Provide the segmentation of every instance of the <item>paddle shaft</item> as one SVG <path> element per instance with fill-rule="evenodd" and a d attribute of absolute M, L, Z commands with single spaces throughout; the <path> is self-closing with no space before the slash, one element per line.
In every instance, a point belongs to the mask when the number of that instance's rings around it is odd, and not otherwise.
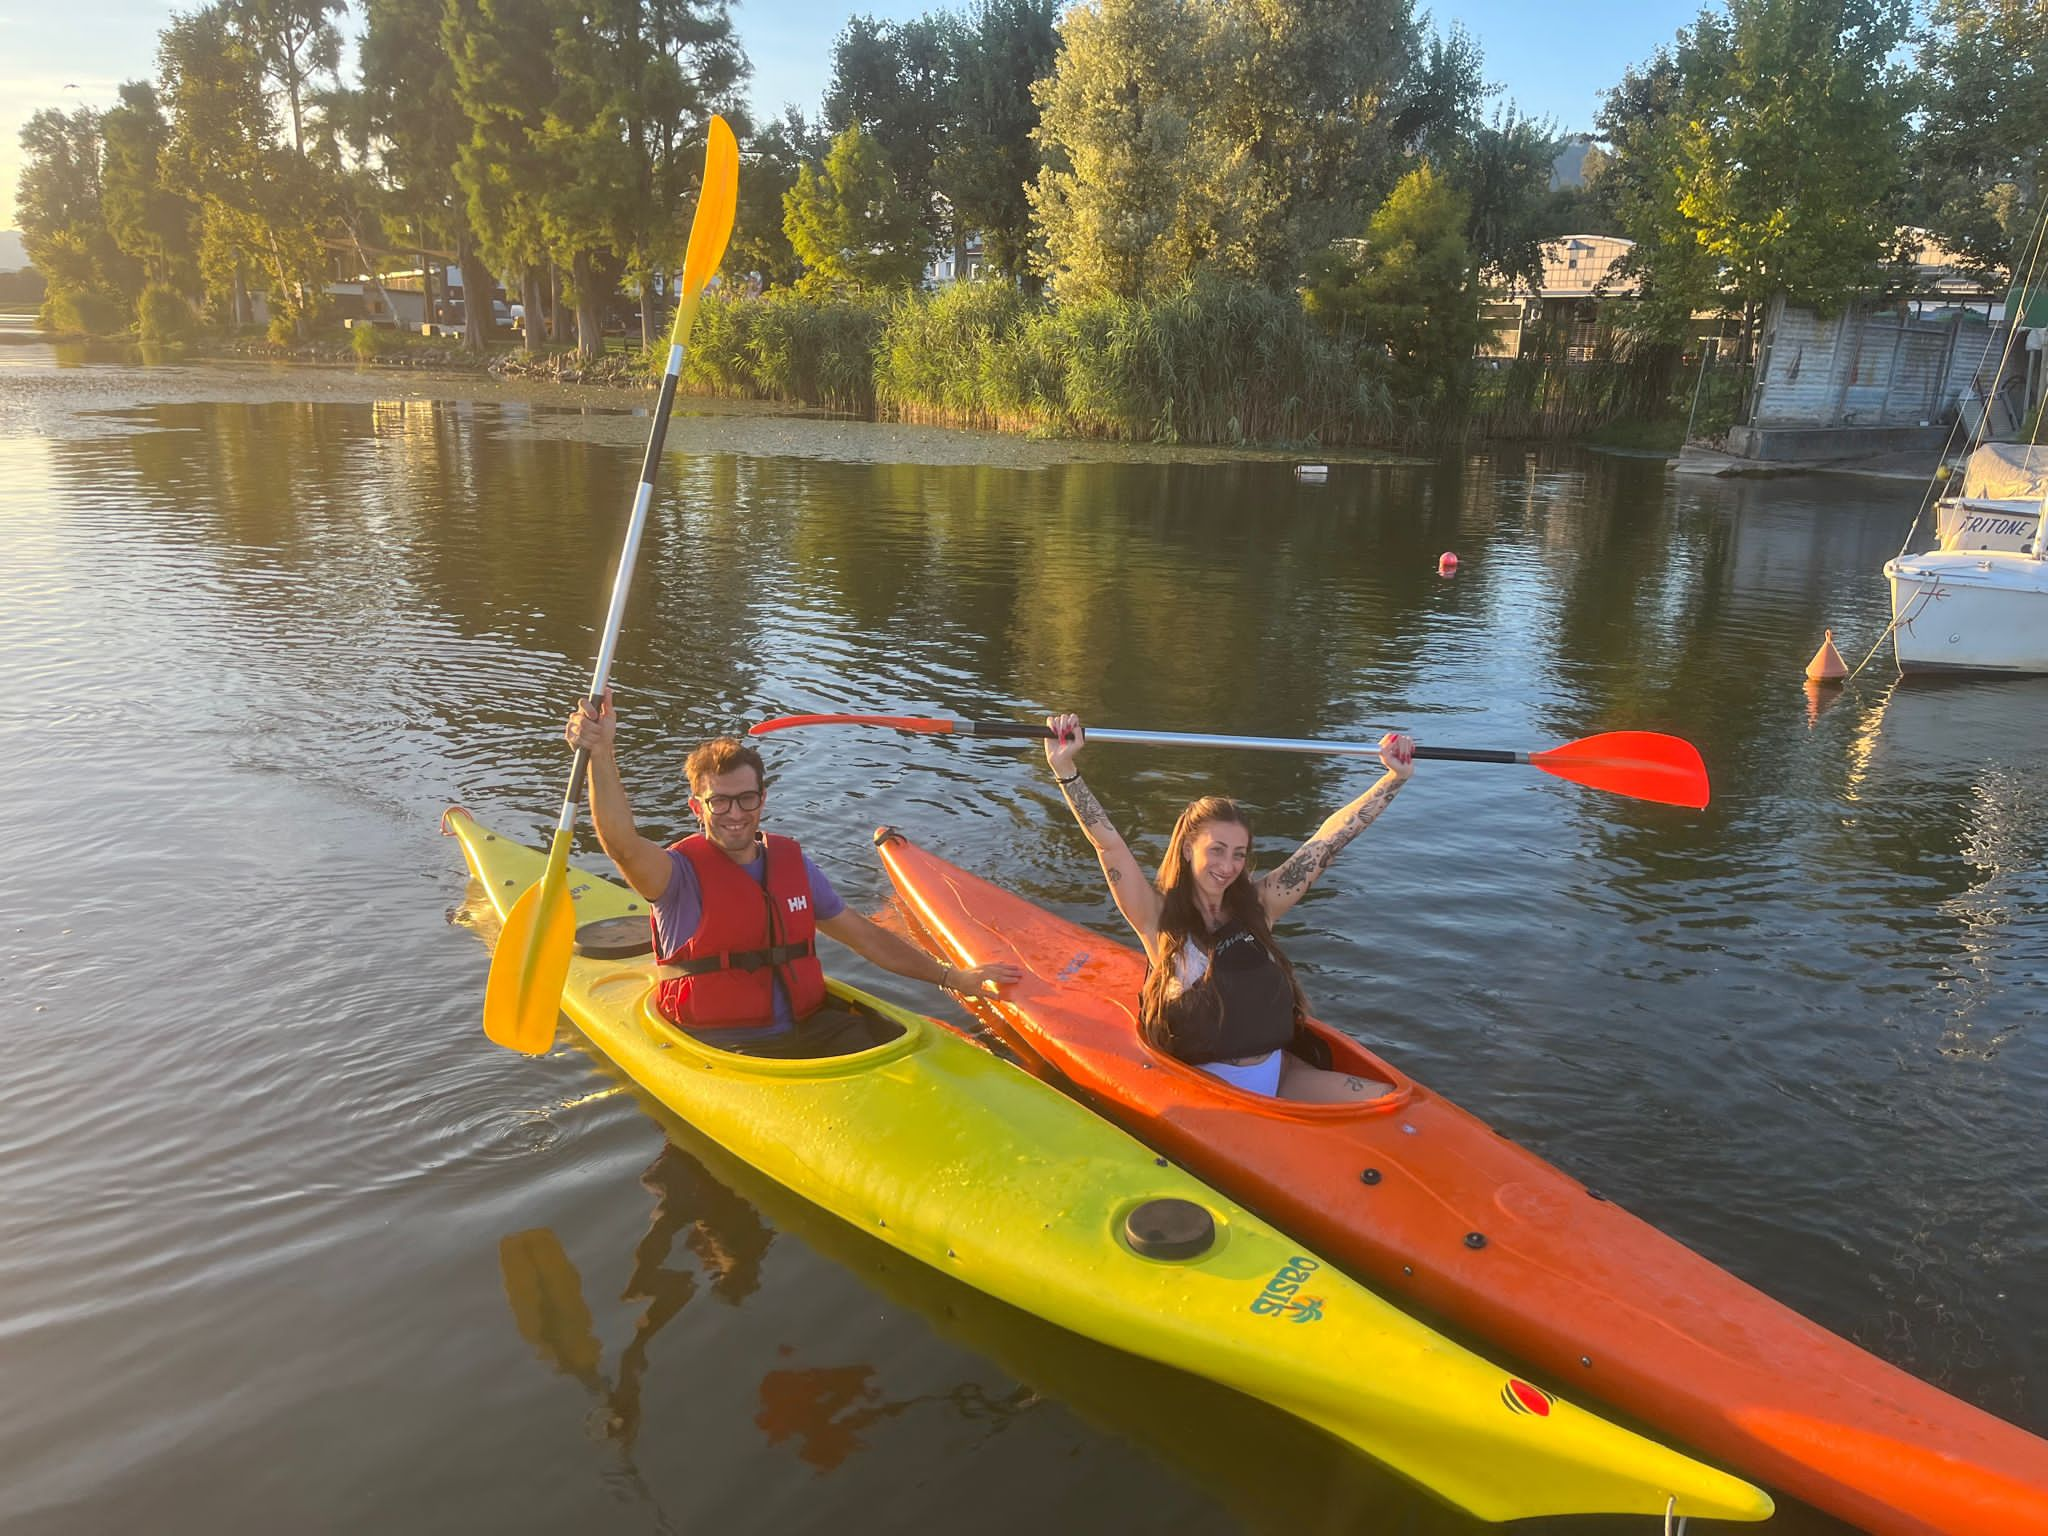
<path fill-rule="evenodd" d="M 1094 743 L 1187 747 L 1210 747 L 1378 758 L 1378 742 L 1339 742 L 1322 740 L 1085 728 L 1085 740 Z M 1518 751 L 1421 746 L 1414 747 L 1415 759 L 1503 764 L 1529 764 L 1532 754 Z M 954 721 L 951 734 L 991 738 L 1050 739 L 1051 733 L 1045 726 L 1000 722 Z"/>
<path fill-rule="evenodd" d="M 678 306 L 670 340 L 668 356 L 591 681 L 588 699 L 594 708 L 602 698 L 609 675 L 631 585 L 631 579 L 651 503 L 655 479 L 676 394 L 685 347 L 684 343 L 698 305 L 698 293 L 685 294 Z M 581 785 L 588 762 L 588 748 L 578 747 L 574 754 L 565 797 L 556 832 L 565 834 L 573 828 Z"/>

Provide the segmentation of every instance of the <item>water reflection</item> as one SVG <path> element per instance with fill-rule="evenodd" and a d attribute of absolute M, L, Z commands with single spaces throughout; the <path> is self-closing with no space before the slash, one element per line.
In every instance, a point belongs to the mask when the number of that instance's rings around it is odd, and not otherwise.
<path fill-rule="evenodd" d="M 989 1437 L 1051 1400 L 1191 1478 L 1254 1530 L 1300 1532 L 1400 1532 L 1426 1536 L 1471 1536 L 1488 1529 L 1400 1482 L 1339 1443 L 1272 1409 L 1202 1380 L 1097 1345 L 987 1296 L 904 1256 L 798 1197 L 710 1142 L 636 1089 L 641 1109 L 661 1122 L 671 1141 L 640 1181 L 658 1197 L 647 1235 L 636 1251 L 633 1288 L 645 1284 L 647 1255 L 667 1249 L 679 1227 L 699 1235 L 692 1252 L 754 1255 L 751 1263 L 714 1259 L 707 1274 L 753 1276 L 734 1304 L 749 1300 L 772 1235 L 787 1235 L 846 1269 L 890 1304 L 910 1310 L 942 1337 L 994 1362 L 1012 1381 L 1004 1388 L 969 1379 L 938 1390 L 891 1396 L 874 1361 L 805 1357 L 785 1344 L 759 1382 L 755 1424 L 770 1445 L 785 1445 L 804 1465 L 827 1475 L 868 1451 L 901 1452 L 871 1444 L 868 1432 L 920 1410 L 943 1413 Z M 551 1233 L 519 1233 L 502 1244 L 507 1290 L 521 1331 L 548 1363 L 604 1395 L 599 1349 L 574 1267 Z M 657 1320 L 649 1307 L 633 1334 L 645 1372 L 648 1341 L 675 1310 Z M 634 1428 L 617 1424 L 621 1400 L 616 1386 L 605 1396 L 612 1437 L 630 1448 Z M 694 1291 L 663 1270 L 665 1292 L 687 1302 Z M 694 1366 L 671 1358 L 666 1367 L 685 1379 Z M 592 1065 L 616 1078 L 610 1065 L 592 1056 Z"/>

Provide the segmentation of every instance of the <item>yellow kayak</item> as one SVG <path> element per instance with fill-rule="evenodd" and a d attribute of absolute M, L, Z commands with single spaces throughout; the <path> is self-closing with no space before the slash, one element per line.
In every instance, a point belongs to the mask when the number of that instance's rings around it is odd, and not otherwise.
<path fill-rule="evenodd" d="M 652 970 L 647 954 L 572 959 L 563 1010 L 602 1053 L 701 1132 L 781 1184 L 933 1268 L 1081 1335 L 1229 1386 L 1316 1425 L 1482 1520 L 1609 1512 L 1761 1521 L 1774 1507 L 1762 1490 L 1611 1424 L 1490 1363 L 1417 1322 L 1055 1090 L 937 1024 L 835 981 L 831 993 L 900 1027 L 899 1036 L 853 1056 L 791 1061 L 742 1057 L 703 1044 L 651 1011 Z M 543 874 L 544 854 L 493 833 L 457 808 L 443 819 L 500 917 Z M 645 917 L 645 904 L 623 886 L 576 868 L 569 877 L 580 932 L 607 919 Z"/>

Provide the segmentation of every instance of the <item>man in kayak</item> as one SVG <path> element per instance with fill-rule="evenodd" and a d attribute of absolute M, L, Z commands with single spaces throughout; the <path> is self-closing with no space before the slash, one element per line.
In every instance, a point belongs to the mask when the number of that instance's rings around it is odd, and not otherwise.
<path fill-rule="evenodd" d="M 1352 1102 L 1379 1096 L 1388 1084 L 1315 1066 L 1293 1047 L 1320 1044 L 1302 1028 L 1309 1010 L 1292 966 L 1275 941 L 1270 926 L 1296 904 L 1342 849 L 1376 819 L 1413 772 L 1413 743 L 1407 736 L 1389 732 L 1379 743 L 1385 774 L 1360 797 L 1330 815 L 1313 836 L 1267 877 L 1250 873 L 1251 827 L 1243 810 L 1229 798 L 1208 795 L 1187 806 L 1175 824 L 1156 883 L 1145 879 L 1135 857 L 1080 774 L 1075 760 L 1086 738 L 1077 715 L 1050 716 L 1045 751 L 1056 780 L 1097 854 L 1116 905 L 1143 944 L 1150 967 L 1141 997 L 1140 1028 L 1151 1046 L 1248 1092 L 1312 1102 Z"/>
<path fill-rule="evenodd" d="M 569 745 L 589 752 L 588 777 L 593 823 L 602 846 L 630 885 L 650 905 L 659 978 L 655 1004 L 664 1016 L 718 1047 L 749 1055 L 791 1058 L 851 1054 L 894 1035 L 879 1019 L 829 1000 L 813 934 L 821 930 L 880 968 L 963 994 L 1019 981 L 1019 969 L 1002 963 L 971 969 L 948 966 L 849 908 L 795 840 L 759 831 L 767 791 L 760 754 L 737 739 L 721 736 L 694 749 L 684 766 L 700 831 L 667 847 L 638 833 L 615 758 L 615 715 L 609 690 L 598 710 L 582 700 L 564 730 Z"/>

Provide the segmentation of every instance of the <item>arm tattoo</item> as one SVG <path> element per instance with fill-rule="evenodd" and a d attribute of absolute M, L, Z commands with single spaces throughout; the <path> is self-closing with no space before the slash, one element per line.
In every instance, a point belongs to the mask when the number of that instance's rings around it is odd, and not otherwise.
<path fill-rule="evenodd" d="M 1077 777 L 1073 782 L 1062 786 L 1063 793 L 1084 831 L 1099 848 L 1104 834 L 1114 834 L 1114 828 L 1105 810 L 1083 780 Z"/>
<path fill-rule="evenodd" d="M 1336 846 L 1319 836 L 1307 842 L 1276 870 L 1272 876 L 1277 892 L 1297 895 L 1316 879 L 1327 869 L 1337 850 Z"/>
<path fill-rule="evenodd" d="M 1274 889 L 1281 894 L 1297 897 L 1327 870 L 1339 852 L 1377 819 L 1400 785 L 1396 780 L 1391 787 L 1376 786 L 1361 797 L 1348 817 L 1333 829 L 1322 831 L 1305 843 L 1273 873 Z"/>

